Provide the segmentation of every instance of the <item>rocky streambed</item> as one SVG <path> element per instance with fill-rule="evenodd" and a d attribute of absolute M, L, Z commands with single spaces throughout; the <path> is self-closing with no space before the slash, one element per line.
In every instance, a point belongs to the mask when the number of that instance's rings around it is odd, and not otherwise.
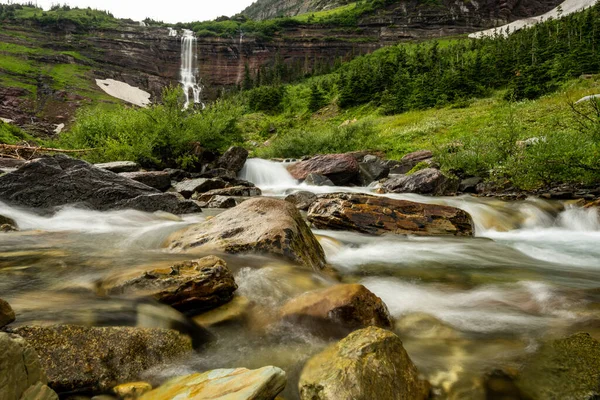
<path fill-rule="evenodd" d="M 531 198 L 512 202 L 468 195 L 436 197 L 430 195 L 460 191 L 458 183 L 439 176 L 434 164 L 415 175 L 405 173 L 429 158 L 422 152 L 394 165 L 369 154 L 326 156 L 289 165 L 245 158 L 247 154 L 235 148 L 194 176 L 180 170 L 142 171 L 132 162 L 96 166 L 63 157 L 37 159 L 0 177 L 0 289 L 1 399 L 152 399 L 395 399 L 586 399 L 600 395 L 600 318 L 598 288 L 600 284 L 600 222 L 597 210 L 577 202 Z"/>

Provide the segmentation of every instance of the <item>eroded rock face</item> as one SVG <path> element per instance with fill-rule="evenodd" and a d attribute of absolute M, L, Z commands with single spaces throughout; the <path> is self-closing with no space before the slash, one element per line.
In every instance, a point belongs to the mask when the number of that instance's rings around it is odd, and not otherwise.
<path fill-rule="evenodd" d="M 355 158 L 349 154 L 329 154 L 316 156 L 308 160 L 299 162 L 288 167 L 288 170 L 295 179 L 304 180 L 312 173 L 323 175 L 330 179 L 334 184 L 339 185 L 348 184 L 356 179 L 359 171 L 359 165 Z"/>
<path fill-rule="evenodd" d="M 229 148 L 219 159 L 217 165 L 221 168 L 232 171 L 237 172 L 241 171 L 246 161 L 249 154 L 247 150 L 241 147 L 234 147 Z"/>
<path fill-rule="evenodd" d="M 220 369 L 174 378 L 158 388 L 142 396 L 139 400 L 168 400 L 179 399 L 208 400 L 273 400 L 286 386 L 286 375 L 284 371 L 276 367 L 269 366 L 254 370 L 249 370 L 244 368 L 230 369 Z"/>
<path fill-rule="evenodd" d="M 578 333 L 567 338 L 552 341 L 541 346 L 539 350 L 527 361 L 518 376 L 516 383 L 524 398 L 539 399 L 562 399 L 585 400 L 596 398 L 600 396 L 600 342 L 594 339 L 587 333 Z"/>
<path fill-rule="evenodd" d="M 447 177 L 439 170 L 432 168 L 426 168 L 409 175 L 399 176 L 390 178 L 383 183 L 383 187 L 387 192 L 396 193 L 415 193 L 429 195 L 442 195 L 455 192 L 459 183 Z"/>
<path fill-rule="evenodd" d="M 135 172 L 128 172 L 120 173 L 120 175 L 144 184 L 164 192 L 171 187 L 171 176 L 169 172 L 159 171 L 139 171 Z"/>
<path fill-rule="evenodd" d="M 41 367 L 36 351 L 30 346 L 21 337 L 2 332 L 0 332 L 0 399 L 5 400 L 58 400 L 57 394 L 46 385 L 47 379 Z"/>
<path fill-rule="evenodd" d="M 299 323 L 315 332 L 329 336 L 343 336 L 354 330 L 372 326 L 376 326 L 384 328 L 392 328 L 392 319 L 386 306 L 381 299 L 360 284 L 341 284 L 328 288 L 306 293 L 287 302 L 281 310 L 282 319 L 294 323 Z"/>
<path fill-rule="evenodd" d="M 16 317 L 14 312 L 10 304 L 5 301 L 1 299 L 0 300 L 0 328 L 1 328 L 15 321 Z"/>
<path fill-rule="evenodd" d="M 41 366 L 48 376 L 48 385 L 58 393 L 69 392 L 109 392 L 117 384 L 135 381 L 143 371 L 149 368 L 174 359 L 192 350 L 191 339 L 175 331 L 162 329 L 149 329 L 125 327 L 89 327 L 66 325 L 47 327 L 21 327 L 14 332 L 23 337 L 38 353 Z"/>
<path fill-rule="evenodd" d="M 424 235 L 442 235 L 473 236 L 473 223 L 469 214 L 462 210 L 453 207 L 430 204 L 424 204 L 378 196 L 338 193 L 323 196 L 311 206 L 308 212 L 308 219 L 317 229 L 347 230 L 376 235 L 388 233 Z"/>
<path fill-rule="evenodd" d="M 69 204 L 83 204 L 93 209 L 100 210 L 113 209 L 118 202 L 144 195 L 159 193 L 156 189 L 147 186 L 104 169 L 98 168 L 84 161 L 72 159 L 62 155 L 38 159 L 28 162 L 16 171 L 0 176 L 0 199 L 9 203 L 16 205 L 37 208 L 49 208 Z"/>
<path fill-rule="evenodd" d="M 126 295 L 138 297 L 151 297 L 180 311 L 197 313 L 215 308 L 232 300 L 234 292 L 237 288 L 233 275 L 227 267 L 225 261 L 218 257 L 209 256 L 199 259 L 175 264 L 168 268 L 151 270 L 135 274 L 136 276 L 119 279 L 113 283 L 109 281 L 105 283 L 104 289 L 108 295 Z"/>
<path fill-rule="evenodd" d="M 305 365 L 300 377 L 299 386 L 301 400 L 358 400 L 389 399 L 422 400 L 428 398 L 430 385 L 420 379 L 417 369 L 404 349 L 400 338 L 390 331 L 374 327 L 370 327 L 352 333 L 344 339 L 311 358 Z"/>
<path fill-rule="evenodd" d="M 325 264 L 324 253 L 320 245 L 294 206 L 282 200 L 258 197 L 250 199 L 235 207 L 224 212 L 213 218 L 176 233 L 168 241 L 167 246 L 174 251 L 207 251 L 211 249 L 216 249 L 230 253 L 269 253 L 282 256 L 305 266 L 318 270 L 322 269 Z"/>

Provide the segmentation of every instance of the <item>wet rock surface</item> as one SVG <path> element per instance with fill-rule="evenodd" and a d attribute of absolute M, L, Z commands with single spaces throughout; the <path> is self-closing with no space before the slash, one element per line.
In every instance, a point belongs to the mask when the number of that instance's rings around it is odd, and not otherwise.
<path fill-rule="evenodd" d="M 369 327 L 352 333 L 341 341 L 327 348 L 322 352 L 312 357 L 305 365 L 300 378 L 299 385 L 300 399 L 305 400 L 354 400 L 393 399 L 420 400 L 429 398 L 429 385 L 419 378 L 417 369 L 404 349 L 400 338 L 390 331 L 374 327 Z"/>
<path fill-rule="evenodd" d="M 169 172 L 159 171 L 139 171 L 135 172 L 126 172 L 118 174 L 141 183 L 154 188 L 163 192 L 167 190 L 171 187 L 171 176 Z"/>
<path fill-rule="evenodd" d="M 158 388 L 142 396 L 140 400 L 164 400 L 183 399 L 206 400 L 273 400 L 284 388 L 286 384 L 286 375 L 284 371 L 276 367 L 269 366 L 254 370 L 249 370 L 244 368 L 230 369 L 220 369 L 174 378 Z"/>
<path fill-rule="evenodd" d="M 300 210 L 307 211 L 311 205 L 319 199 L 314 193 L 306 191 L 299 191 L 294 193 L 287 196 L 285 200 L 293 204 Z"/>
<path fill-rule="evenodd" d="M 390 178 L 384 182 L 382 186 L 385 191 L 392 193 L 414 193 L 428 195 L 443 195 L 452 193 L 456 191 L 458 187 L 458 182 L 445 176 L 441 171 L 433 168 L 427 168 L 408 175 L 397 176 Z"/>
<path fill-rule="evenodd" d="M 46 385 L 47 379 L 45 374 L 42 368 L 36 352 L 29 344 L 19 336 L 6 333 L 0 331 L 0 399 L 5 400 L 58 400 L 57 394 Z"/>
<path fill-rule="evenodd" d="M 223 196 L 246 197 L 253 197 L 262 195 L 262 191 L 258 187 L 238 186 L 233 186 L 220 189 L 211 190 L 204 193 L 195 193 L 191 198 L 202 202 L 207 202 L 211 200 L 214 196 Z"/>
<path fill-rule="evenodd" d="M 296 208 L 290 203 L 276 199 L 259 197 L 250 199 L 235 207 L 226 211 L 211 219 L 193 226 L 177 233 L 173 234 L 166 244 L 172 251 L 206 251 L 214 249 L 230 253 L 268 253 L 281 256 L 318 271 L 325 266 L 324 253 L 320 245 Z"/>
<path fill-rule="evenodd" d="M 462 210 L 453 207 L 418 203 L 402 200 L 389 199 L 385 197 L 355 194 L 347 194 L 342 193 L 323 196 L 311 206 L 308 212 L 308 219 L 317 229 L 347 230 L 370 234 L 383 234 L 388 233 L 426 235 L 442 235 L 473 236 L 473 223 L 469 214 Z"/>
<path fill-rule="evenodd" d="M 184 180 L 175 185 L 175 191 L 179 193 L 187 199 L 191 198 L 193 194 L 197 192 L 200 193 L 206 192 L 212 190 L 225 188 L 227 186 L 227 182 L 219 178 L 198 178 L 196 179 Z"/>
<path fill-rule="evenodd" d="M 213 256 L 209 256 L 197 260 L 193 260 L 175 264 L 167 268 L 150 270 L 139 273 L 135 273 L 133 277 L 128 276 L 117 278 L 116 282 L 106 281 L 102 289 L 109 295 L 125 295 L 139 297 L 152 297 L 160 302 L 171 306 L 179 311 L 197 313 L 212 309 L 228 302 L 233 298 L 233 294 L 237 287 L 233 276 L 223 259 Z"/>
<path fill-rule="evenodd" d="M 115 204 L 114 209 L 134 209 L 139 211 L 150 212 L 163 211 L 178 215 L 185 214 L 198 213 L 202 212 L 200 205 L 193 201 L 187 200 L 175 193 L 155 193 L 157 194 L 144 195 L 121 201 Z"/>
<path fill-rule="evenodd" d="M 237 204 L 236 198 L 225 196 L 216 195 L 212 196 L 205 206 L 207 208 L 213 208 L 226 209 L 235 207 Z"/>
<path fill-rule="evenodd" d="M 234 147 L 229 148 L 219 159 L 217 163 L 218 167 L 233 171 L 237 173 L 242 169 L 247 159 L 249 154 L 247 150 L 241 147 Z"/>
<path fill-rule="evenodd" d="M 48 376 L 48 385 L 58 393 L 70 392 L 95 393 L 109 392 L 117 384 L 135 381 L 144 370 L 184 355 L 192 349 L 190 338 L 175 331 L 162 329 L 149 329 L 125 327 L 87 327 L 68 325 L 46 327 L 26 327 L 18 328 L 14 332 L 23 337 L 38 353 L 42 368 Z"/>
<path fill-rule="evenodd" d="M 4 216 L 0 214 L 0 232 L 9 232 L 18 230 L 18 227 L 16 222 L 11 218 Z"/>
<path fill-rule="evenodd" d="M 376 326 L 384 328 L 392 328 L 392 319 L 386 306 L 381 299 L 360 284 L 341 284 L 324 289 L 306 293 L 291 300 L 283 306 L 280 312 L 282 319 L 289 322 L 300 324 L 314 332 L 326 336 L 343 336 L 354 330 L 371 326 Z"/>
<path fill-rule="evenodd" d="M 305 161 L 301 161 L 288 167 L 288 170 L 295 179 L 301 180 L 305 180 L 309 174 L 313 173 L 325 176 L 337 185 L 347 184 L 356 180 L 359 170 L 359 165 L 355 158 L 349 154 L 330 154 L 324 155 L 316 156 Z"/>
<path fill-rule="evenodd" d="M 335 184 L 328 178 L 326 176 L 314 173 L 309 173 L 304 181 L 305 184 L 312 186 L 335 186 Z"/>
<path fill-rule="evenodd" d="M 16 318 L 14 310 L 12 308 L 9 303 L 1 299 L 0 300 L 0 328 L 1 328 L 15 321 Z"/>

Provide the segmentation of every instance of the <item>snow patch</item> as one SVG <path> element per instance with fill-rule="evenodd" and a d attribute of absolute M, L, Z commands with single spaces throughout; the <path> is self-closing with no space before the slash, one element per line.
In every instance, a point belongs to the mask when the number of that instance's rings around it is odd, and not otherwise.
<path fill-rule="evenodd" d="M 105 92 L 111 96 L 122 100 L 141 107 L 147 107 L 151 102 L 150 100 L 151 94 L 143 90 L 123 82 L 111 79 L 102 80 L 96 79 L 97 85 Z"/>

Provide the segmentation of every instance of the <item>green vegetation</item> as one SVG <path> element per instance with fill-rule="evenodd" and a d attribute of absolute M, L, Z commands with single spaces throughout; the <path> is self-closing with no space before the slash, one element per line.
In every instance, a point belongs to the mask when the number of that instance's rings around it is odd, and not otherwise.
<path fill-rule="evenodd" d="M 214 151 L 226 149 L 230 144 L 242 141 L 237 124 L 242 109 L 233 101 L 218 101 L 199 113 L 183 109 L 183 102 L 180 89 L 167 89 L 163 94 L 163 104 L 151 106 L 147 109 L 120 107 L 111 109 L 97 108 L 81 112 L 74 127 L 67 133 L 61 136 L 60 140 L 56 145 L 68 148 L 96 149 L 87 155 L 88 159 L 95 162 L 114 160 L 134 160 L 147 167 L 171 167 L 192 168 L 199 160 L 202 150 Z"/>
<path fill-rule="evenodd" d="M 14 125 L 0 121 L 0 143 L 9 144 L 17 144 L 23 141 L 35 141 L 33 137 Z"/>

